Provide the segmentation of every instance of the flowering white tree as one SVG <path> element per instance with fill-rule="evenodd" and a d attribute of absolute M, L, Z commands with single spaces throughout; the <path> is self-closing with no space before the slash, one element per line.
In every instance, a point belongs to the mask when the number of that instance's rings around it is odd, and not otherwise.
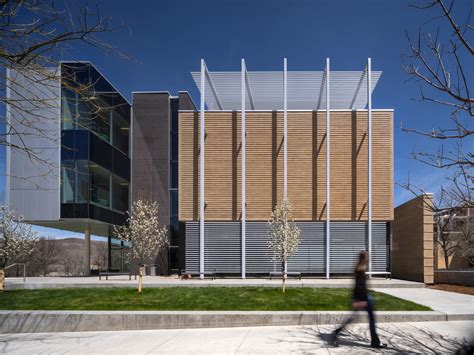
<path fill-rule="evenodd" d="M 0 227 L 0 290 L 3 290 L 4 284 L 4 268 L 9 261 L 27 258 L 33 251 L 38 239 L 36 232 L 32 231 L 32 226 L 25 223 L 22 215 L 8 205 L 1 208 Z"/>
<path fill-rule="evenodd" d="M 168 233 L 166 227 L 160 228 L 158 216 L 159 204 L 156 202 L 152 202 L 141 200 L 136 200 L 132 206 L 131 213 L 127 212 L 128 216 L 125 226 L 115 227 L 115 234 L 119 239 L 130 242 L 131 246 L 128 252 L 128 257 L 131 262 L 139 265 L 140 269 L 139 274 L 139 281 L 138 292 L 142 291 L 142 267 L 146 264 L 154 262 L 160 251 L 168 245 Z"/>
<path fill-rule="evenodd" d="M 285 281 L 287 277 L 287 273 L 286 266 L 289 259 L 296 251 L 299 244 L 301 231 L 292 220 L 291 205 L 287 197 L 285 197 L 275 208 L 271 216 L 271 220 L 267 223 L 269 224 L 268 243 L 269 247 L 273 250 L 273 262 L 280 262 L 282 266 L 282 291 L 285 292 Z"/>

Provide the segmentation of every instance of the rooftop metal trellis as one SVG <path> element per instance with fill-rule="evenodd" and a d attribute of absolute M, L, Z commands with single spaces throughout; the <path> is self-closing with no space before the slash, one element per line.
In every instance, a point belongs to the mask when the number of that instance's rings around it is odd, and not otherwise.
<path fill-rule="evenodd" d="M 326 110 L 325 96 L 326 96 L 325 71 L 287 71 L 287 110 Z M 247 71 L 247 85 L 246 106 L 247 110 L 284 110 L 283 90 L 284 84 L 283 71 Z M 330 81 L 331 93 L 331 109 L 365 109 L 367 105 L 367 79 L 366 70 L 358 71 L 331 71 Z M 205 90 L 206 94 L 206 105 L 208 110 L 240 110 L 242 105 L 241 98 L 241 71 L 229 72 L 210 72 L 206 70 Z M 371 85 L 372 93 L 380 78 L 382 71 L 372 71 Z M 199 90 L 201 90 L 201 72 L 191 72 L 192 76 Z"/>

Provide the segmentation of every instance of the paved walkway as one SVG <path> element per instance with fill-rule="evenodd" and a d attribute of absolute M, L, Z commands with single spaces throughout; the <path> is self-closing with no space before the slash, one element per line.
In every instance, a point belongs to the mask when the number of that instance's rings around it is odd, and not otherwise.
<path fill-rule="evenodd" d="M 133 279 L 129 281 L 128 276 L 113 276 L 106 280 L 104 276 L 100 282 L 97 275 L 94 277 L 31 277 L 26 279 L 26 283 L 24 283 L 22 278 L 6 278 L 6 289 L 31 288 L 53 288 L 76 287 L 137 287 L 137 281 Z M 282 281 L 278 279 L 269 280 L 268 278 L 248 278 L 244 280 L 233 278 L 219 278 L 215 280 L 207 279 L 202 280 L 198 279 L 182 280 L 176 277 L 144 276 L 143 281 L 145 286 L 154 287 L 169 287 L 178 286 L 201 287 L 216 286 L 235 287 L 248 286 L 279 287 Z M 336 278 L 332 279 L 314 278 L 304 278 L 301 280 L 291 278 L 287 280 L 287 286 L 298 287 L 353 287 L 353 279 L 349 278 Z M 394 279 L 374 278 L 369 281 L 369 287 L 376 288 L 424 288 L 424 284 L 415 282 Z"/>
<path fill-rule="evenodd" d="M 318 354 L 379 353 L 368 346 L 369 338 L 368 325 L 355 325 L 348 328 L 347 332 L 340 337 L 339 348 L 330 347 L 327 342 L 334 326 L 253 327 L 241 328 L 166 330 L 107 332 L 12 334 L 0 334 L 0 352 L 15 354 L 50 353 L 67 354 L 101 354 L 105 353 L 122 354 L 128 353 L 143 354 L 289 354 L 313 353 Z M 472 340 L 474 322 L 460 321 L 458 322 L 436 322 L 393 324 L 380 324 L 378 328 L 380 338 L 390 346 L 383 353 L 437 353 L 448 354 L 468 345 Z"/>
<path fill-rule="evenodd" d="M 427 288 L 412 289 L 398 288 L 392 288 L 390 289 L 385 288 L 381 289 L 375 289 L 375 290 L 420 304 L 430 307 L 434 310 L 448 314 L 474 314 L 474 296 L 457 293 L 438 290 Z"/>

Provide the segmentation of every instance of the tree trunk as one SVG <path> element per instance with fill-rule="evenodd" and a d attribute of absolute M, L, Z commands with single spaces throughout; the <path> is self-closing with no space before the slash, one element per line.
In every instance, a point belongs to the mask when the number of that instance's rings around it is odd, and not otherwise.
<path fill-rule="evenodd" d="M 0 268 L 0 292 L 3 292 L 4 291 L 5 277 L 5 273 L 4 268 Z"/>
<path fill-rule="evenodd" d="M 139 276 L 138 291 L 140 294 L 142 291 L 142 267 L 140 267 L 139 270 Z"/>
<path fill-rule="evenodd" d="M 286 287 L 286 275 L 285 262 L 282 262 L 282 291 L 284 294 Z"/>
<path fill-rule="evenodd" d="M 449 269 L 449 257 L 446 252 L 444 252 L 445 266 L 446 269 Z"/>

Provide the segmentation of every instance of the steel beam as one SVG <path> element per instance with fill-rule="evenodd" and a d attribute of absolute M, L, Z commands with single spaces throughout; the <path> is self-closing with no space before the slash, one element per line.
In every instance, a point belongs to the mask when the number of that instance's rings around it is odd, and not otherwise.
<path fill-rule="evenodd" d="M 371 58 L 368 58 L 367 65 L 367 100 L 368 104 L 367 108 L 368 112 L 368 245 L 369 263 L 368 268 L 370 273 L 372 270 L 372 108 L 371 85 Z"/>
<path fill-rule="evenodd" d="M 364 79 L 366 74 L 366 70 L 364 70 L 361 74 L 361 76 L 352 100 L 351 102 L 350 109 L 353 110 L 361 87 L 362 87 Z"/>
<path fill-rule="evenodd" d="M 242 106 L 241 111 L 241 142 L 242 140 L 241 157 L 241 204 L 242 215 L 241 222 L 241 266 L 242 278 L 245 279 L 246 275 L 246 98 L 247 76 L 245 61 L 242 57 L 241 64 L 241 102 Z"/>
<path fill-rule="evenodd" d="M 212 81 L 212 79 L 206 65 L 204 62 L 205 75 L 207 79 L 209 86 L 216 102 L 219 110 L 223 110 L 223 107 L 220 100 L 214 85 Z"/>
<path fill-rule="evenodd" d="M 250 81 L 246 67 L 245 65 L 245 78 L 246 88 L 249 99 L 250 108 L 251 110 L 255 110 L 254 100 L 253 99 L 252 92 L 250 84 Z"/>
<path fill-rule="evenodd" d="M 201 86 L 200 109 L 200 184 L 199 188 L 200 194 L 200 215 L 199 219 L 200 223 L 200 243 L 199 247 L 200 255 L 200 261 L 199 266 L 200 278 L 203 279 L 204 277 L 204 252 L 205 242 L 204 225 L 205 213 L 204 215 L 205 201 L 204 203 L 205 195 L 204 185 L 205 179 L 204 163 L 205 155 L 205 143 L 204 145 L 205 137 L 205 99 L 206 69 L 206 65 L 204 59 L 201 59 Z"/>
<path fill-rule="evenodd" d="M 329 279 L 330 277 L 330 60 L 328 57 L 326 60 L 326 278 Z"/>

